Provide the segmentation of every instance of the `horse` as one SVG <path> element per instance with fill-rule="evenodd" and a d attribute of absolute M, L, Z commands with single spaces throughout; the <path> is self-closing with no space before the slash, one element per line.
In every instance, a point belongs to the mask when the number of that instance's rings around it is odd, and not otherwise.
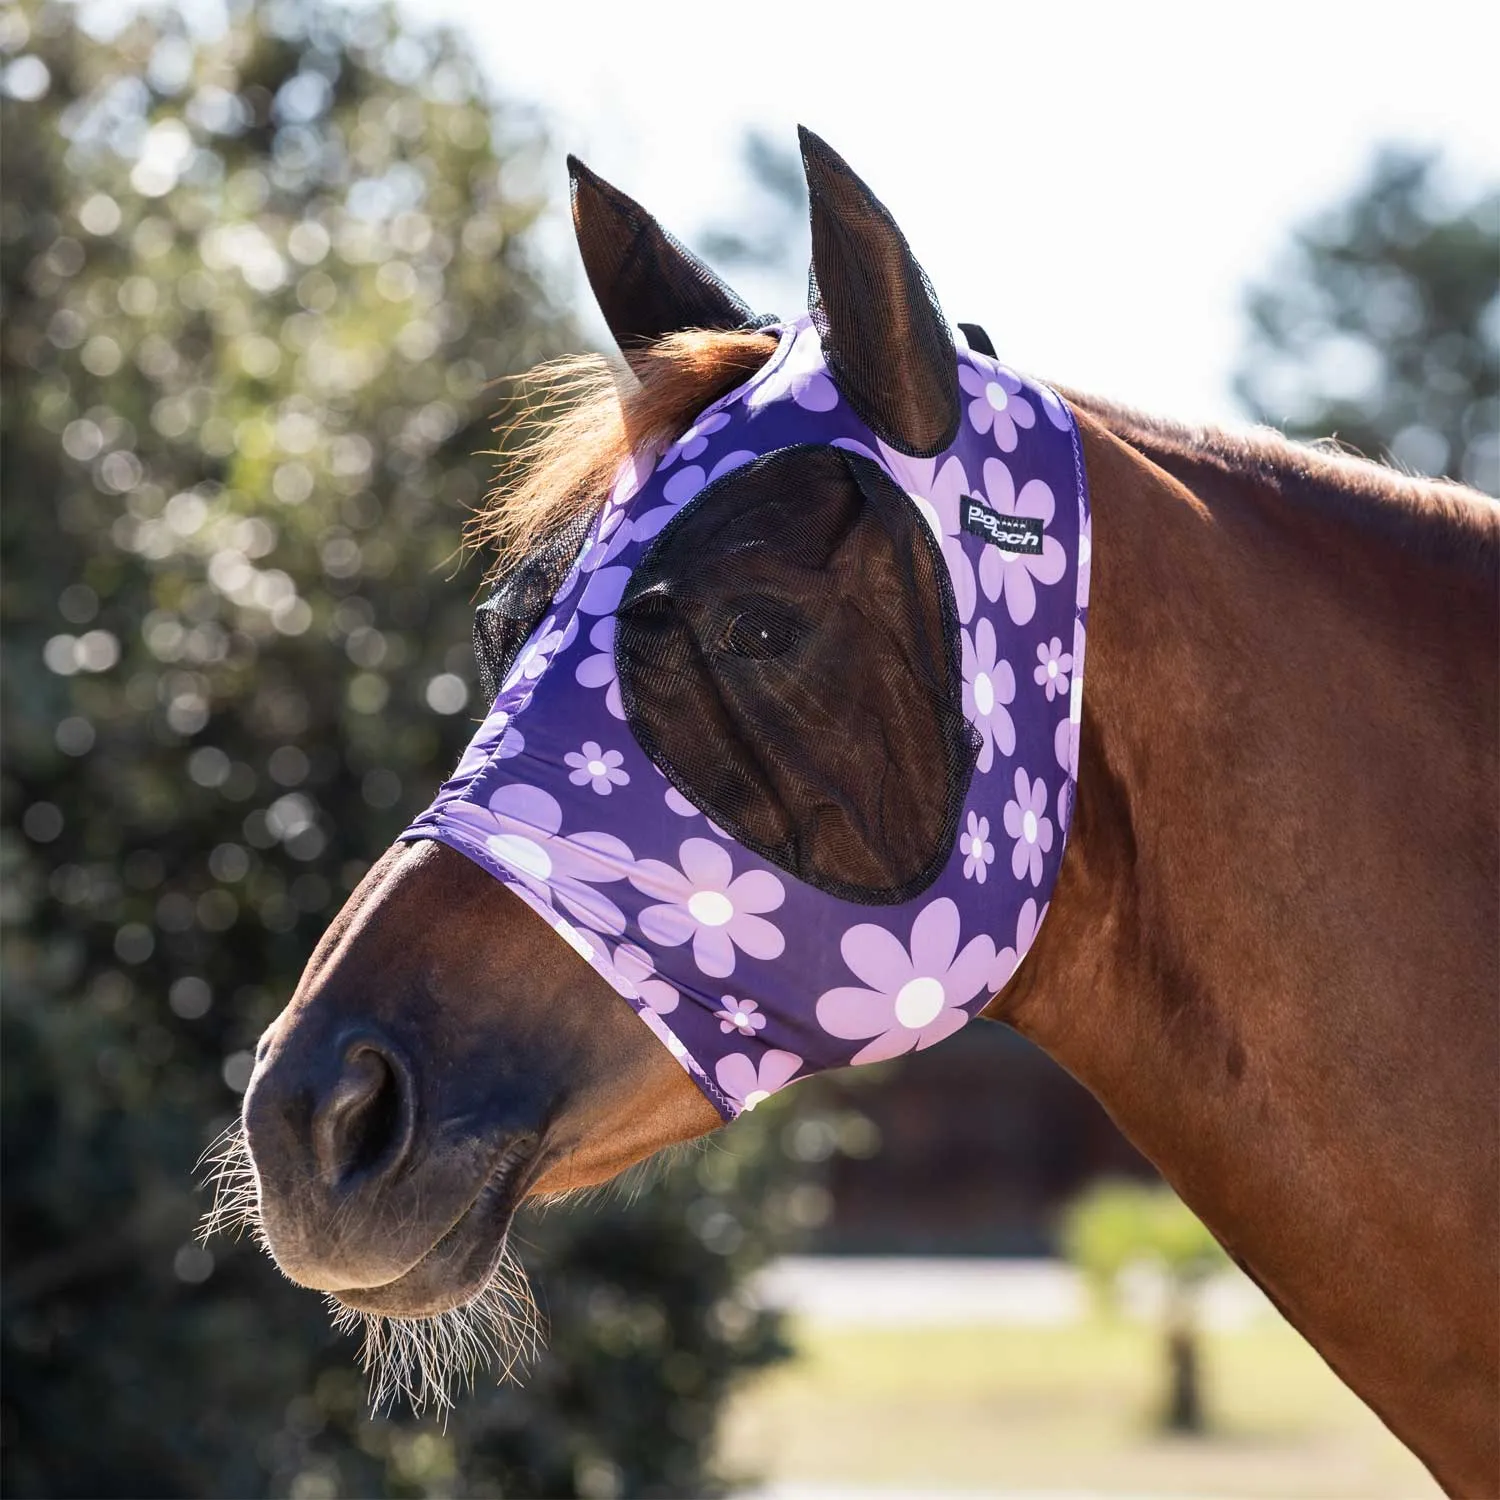
<path fill-rule="evenodd" d="M 1500 1494 L 1500 1261 L 1499 974 L 1500 509 L 1486 496 L 1270 433 L 1188 428 L 1064 390 L 1092 513 L 1087 681 L 1078 718 L 1067 846 L 1025 956 L 974 1004 L 982 1018 L 1013 1026 L 1079 1079 L 1325 1361 L 1456 1496 Z M 377 860 L 317 945 L 291 1001 L 262 1037 L 229 1175 L 281 1270 L 392 1338 L 430 1339 L 462 1310 L 506 1300 L 506 1231 L 520 1203 L 568 1194 L 724 1125 L 723 1101 L 673 1053 L 649 1009 L 625 1004 L 577 934 L 524 888 L 437 837 L 398 841 Z M 628 369 L 577 359 L 549 371 L 553 400 L 510 485 L 478 515 L 479 532 L 515 557 L 572 560 L 622 469 L 648 470 L 777 355 L 778 335 L 636 204 L 570 158 L 575 226 L 588 275 Z M 932 452 L 953 409 L 953 334 L 893 220 L 828 147 L 804 131 L 823 333 L 835 382 L 913 452 Z M 845 651 L 832 713 L 901 712 L 862 651 Z M 858 745 L 837 741 L 821 774 L 860 776 Z M 716 756 L 715 719 L 688 726 Z M 941 782 L 937 739 L 897 749 L 928 755 Z M 543 567 L 542 606 L 560 574 Z M 578 774 L 609 779 L 603 759 Z"/>

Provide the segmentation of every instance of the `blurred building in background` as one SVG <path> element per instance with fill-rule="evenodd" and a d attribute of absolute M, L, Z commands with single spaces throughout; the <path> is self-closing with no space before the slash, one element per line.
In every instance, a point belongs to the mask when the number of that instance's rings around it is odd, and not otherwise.
<path fill-rule="evenodd" d="M 1004 1025 L 979 1020 L 939 1047 L 883 1066 L 809 1083 L 807 1091 L 845 1098 L 868 1123 L 868 1135 L 829 1159 L 825 1175 L 826 1220 L 809 1235 L 811 1249 L 841 1254 L 1056 1255 L 1064 1208 L 1087 1184 L 1101 1176 L 1154 1176 L 1151 1168 L 1120 1134 L 1098 1102 L 1042 1052 Z"/>

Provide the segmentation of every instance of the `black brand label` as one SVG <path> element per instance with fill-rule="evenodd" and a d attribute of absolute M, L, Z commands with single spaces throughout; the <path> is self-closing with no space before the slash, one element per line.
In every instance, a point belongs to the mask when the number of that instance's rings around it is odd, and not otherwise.
<path fill-rule="evenodd" d="M 1039 555 L 1043 552 L 1044 532 L 1043 523 L 1033 518 L 1002 515 L 973 497 L 964 497 L 962 501 L 962 526 L 964 530 L 1007 552 L 1016 554 Z"/>

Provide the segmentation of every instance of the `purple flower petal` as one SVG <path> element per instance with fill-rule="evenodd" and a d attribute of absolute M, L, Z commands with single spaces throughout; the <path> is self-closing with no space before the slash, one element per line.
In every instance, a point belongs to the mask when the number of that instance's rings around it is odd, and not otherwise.
<path fill-rule="evenodd" d="M 706 472 L 700 465 L 690 465 L 680 470 L 667 481 L 663 487 L 663 495 L 669 505 L 675 509 L 679 508 L 695 495 L 707 482 L 708 477 Z"/>
<path fill-rule="evenodd" d="M 583 831 L 564 839 L 555 839 L 548 845 L 554 860 L 554 868 L 574 878 L 597 883 L 607 883 L 625 878 L 636 864 L 632 851 L 621 839 L 603 832 Z"/>
<path fill-rule="evenodd" d="M 937 977 L 946 971 L 952 962 L 958 943 L 960 924 L 958 908 L 950 898 L 944 897 L 931 903 L 919 913 L 913 925 L 911 943 L 911 967 L 915 974 Z"/>
<path fill-rule="evenodd" d="M 669 504 L 655 508 L 632 523 L 632 540 L 642 542 L 653 539 L 667 522 L 677 513 L 678 507 Z"/>
<path fill-rule="evenodd" d="M 584 613 L 599 616 L 612 616 L 617 609 L 633 569 L 622 566 L 608 566 L 600 569 L 593 574 L 579 601 L 578 608 Z"/>
<path fill-rule="evenodd" d="M 769 872 L 757 869 L 748 871 L 736 878 L 728 888 L 728 895 L 737 912 L 761 914 L 778 909 L 785 900 L 785 889 L 781 881 Z"/>
<path fill-rule="evenodd" d="M 554 880 L 550 886 L 558 902 L 587 926 L 619 937 L 625 930 L 625 918 L 619 907 L 607 897 L 589 885 L 574 880 Z"/>
<path fill-rule="evenodd" d="M 727 851 L 720 845 L 702 838 L 691 838 L 684 841 L 679 848 L 679 857 L 684 874 L 692 887 L 702 890 L 725 891 L 732 878 L 732 861 Z"/>
<path fill-rule="evenodd" d="M 697 929 L 697 925 L 689 915 L 685 906 L 672 903 L 649 906 L 643 909 L 636 920 L 641 931 L 651 940 L 669 947 L 677 947 L 687 941 Z M 639 888 L 639 884 L 632 876 L 632 883 Z"/>
<path fill-rule="evenodd" d="M 668 784 L 665 789 L 664 798 L 667 807 L 678 816 L 685 817 L 696 816 L 699 811 L 686 797 L 681 794 L 675 786 Z"/>
<path fill-rule="evenodd" d="M 724 928 L 697 925 L 693 937 L 693 955 L 698 968 L 706 975 L 716 978 L 725 978 L 733 973 L 735 965 L 735 946 L 728 932 Z"/>
<path fill-rule="evenodd" d="M 988 935 L 980 935 L 969 940 L 948 969 L 943 981 L 944 991 L 949 1004 L 959 1006 L 965 1005 L 983 991 L 995 957 L 994 941 Z"/>
<path fill-rule="evenodd" d="M 639 859 L 629 874 L 630 883 L 644 896 L 654 896 L 663 901 L 673 901 L 682 906 L 686 906 L 688 897 L 693 894 L 693 889 L 676 866 L 657 859 Z"/>
<path fill-rule="evenodd" d="M 746 1097 L 757 1090 L 759 1081 L 755 1065 L 746 1054 L 734 1053 L 720 1059 L 716 1065 L 715 1075 L 721 1089 L 733 1100 L 743 1103 Z"/>
<path fill-rule="evenodd" d="M 859 924 L 846 932 L 841 942 L 841 953 L 848 968 L 867 985 L 882 992 L 888 984 L 897 988 L 913 975 L 911 958 L 898 938 L 884 928 L 869 924 Z"/>
<path fill-rule="evenodd" d="M 770 1092 L 774 1092 L 788 1084 L 803 1064 L 803 1058 L 781 1049 L 770 1049 L 763 1056 L 758 1072 L 758 1082 L 760 1087 Z"/>
<path fill-rule="evenodd" d="M 755 459 L 759 455 L 749 450 L 735 450 L 723 456 L 715 463 L 708 476 L 709 481 L 711 482 Z"/>
<path fill-rule="evenodd" d="M 894 1022 L 894 998 L 886 993 L 863 988 L 843 987 L 826 992 L 817 1001 L 815 1014 L 819 1025 L 832 1036 L 848 1040 L 860 1040 L 885 1032 Z"/>
<path fill-rule="evenodd" d="M 539 788 L 523 783 L 506 783 L 489 796 L 488 806 L 498 819 L 519 825 L 524 829 L 536 830 L 548 835 L 555 835 L 561 827 L 562 811 L 556 800 L 548 793 Z"/>
<path fill-rule="evenodd" d="M 785 949 L 785 939 L 780 929 L 763 917 L 748 913 L 737 913 L 725 930 L 726 940 L 732 939 L 749 957 L 765 961 L 779 957 Z"/>

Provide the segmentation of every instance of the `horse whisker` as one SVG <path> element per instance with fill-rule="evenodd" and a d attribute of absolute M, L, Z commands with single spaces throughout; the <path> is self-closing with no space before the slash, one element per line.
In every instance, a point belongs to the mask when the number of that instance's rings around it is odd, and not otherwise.
<path fill-rule="evenodd" d="M 382 1410 L 403 1399 L 419 1414 L 430 1404 L 438 1412 L 450 1411 L 457 1382 L 471 1389 L 479 1369 L 498 1364 L 500 1380 L 513 1379 L 536 1358 L 542 1341 L 540 1318 L 524 1272 L 507 1244 L 488 1283 L 468 1303 L 431 1318 L 395 1318 L 364 1312 L 328 1298 L 335 1327 L 343 1332 L 364 1334 L 360 1362 L 369 1379 L 371 1409 Z"/>
<path fill-rule="evenodd" d="M 338 1331 L 363 1334 L 360 1362 L 368 1377 L 371 1409 L 379 1411 L 404 1398 L 419 1415 L 430 1405 L 440 1414 L 452 1409 L 455 1384 L 472 1389 L 478 1370 L 497 1366 L 499 1380 L 515 1379 L 538 1355 L 543 1339 L 541 1318 L 523 1267 L 507 1242 L 487 1284 L 467 1303 L 435 1317 L 394 1318 L 350 1308 L 331 1296 L 326 1299 Z M 237 1121 L 220 1133 L 201 1155 L 195 1169 L 204 1173 L 202 1185 L 213 1189 L 213 1202 L 198 1226 L 199 1243 L 222 1233 L 237 1239 L 247 1232 L 269 1253 L 260 1213 L 259 1186 L 242 1124 Z"/>

